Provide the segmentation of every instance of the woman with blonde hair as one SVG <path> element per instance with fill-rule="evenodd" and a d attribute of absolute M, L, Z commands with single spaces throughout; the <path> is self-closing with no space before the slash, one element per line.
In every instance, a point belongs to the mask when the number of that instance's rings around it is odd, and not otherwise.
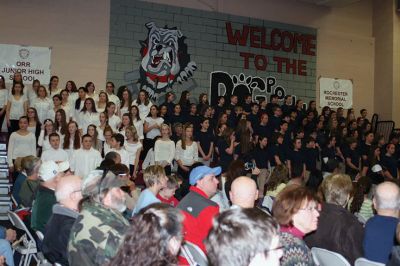
<path fill-rule="evenodd" d="M 139 137 L 135 127 L 131 126 L 127 126 L 125 130 L 126 141 L 124 143 L 125 150 L 128 152 L 129 156 L 129 166 L 130 174 L 134 179 L 137 177 L 139 162 L 140 154 L 142 150 L 142 145 L 140 141 L 139 142 Z"/>

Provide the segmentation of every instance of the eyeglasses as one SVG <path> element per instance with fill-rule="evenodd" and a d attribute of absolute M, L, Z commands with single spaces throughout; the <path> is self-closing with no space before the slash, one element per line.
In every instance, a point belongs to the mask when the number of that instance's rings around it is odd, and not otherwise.
<path fill-rule="evenodd" d="M 308 207 L 299 209 L 299 210 L 310 211 L 310 212 L 314 210 L 318 211 L 316 212 L 321 212 L 321 207 L 319 206 L 310 206 Z"/>
<path fill-rule="evenodd" d="M 281 245 L 279 246 L 278 246 L 274 248 L 267 250 L 266 249 L 266 253 L 271 252 L 281 251 L 285 248 L 283 247 L 285 246 Z"/>

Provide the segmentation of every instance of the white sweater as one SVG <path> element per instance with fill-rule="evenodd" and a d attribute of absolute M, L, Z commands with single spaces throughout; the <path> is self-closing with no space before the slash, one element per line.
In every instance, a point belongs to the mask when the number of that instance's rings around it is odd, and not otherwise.
<path fill-rule="evenodd" d="M 198 161 L 198 147 L 196 142 L 194 140 L 190 146 L 187 145 L 185 151 L 182 147 L 182 145 L 181 140 L 179 140 L 176 145 L 176 150 L 175 157 L 176 161 L 181 160 L 182 164 L 186 166 L 190 166 L 196 162 Z"/>
<path fill-rule="evenodd" d="M 13 159 L 15 159 L 19 157 L 23 157 L 31 155 L 36 156 L 36 140 L 35 135 L 29 132 L 30 133 L 24 136 L 17 133 L 19 132 L 13 132 L 10 137 L 9 141 L 8 148 L 7 158 L 9 166 L 13 166 Z"/>
<path fill-rule="evenodd" d="M 171 140 L 163 141 L 165 140 L 160 139 L 155 142 L 154 150 L 155 158 L 155 162 L 160 162 L 165 161 L 171 164 L 174 158 L 175 154 L 175 143 Z"/>
<path fill-rule="evenodd" d="M 90 150 L 86 150 L 81 148 L 82 149 L 76 150 L 75 150 L 70 160 L 70 167 L 74 174 L 84 178 L 91 172 L 89 171 L 95 170 L 100 164 L 102 160 L 100 152 L 92 148 Z"/>

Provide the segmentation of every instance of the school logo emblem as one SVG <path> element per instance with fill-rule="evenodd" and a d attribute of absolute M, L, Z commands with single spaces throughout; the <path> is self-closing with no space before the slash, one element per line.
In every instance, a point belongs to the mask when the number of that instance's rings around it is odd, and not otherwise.
<path fill-rule="evenodd" d="M 184 41 L 186 39 L 178 28 L 169 28 L 166 26 L 163 28 L 158 27 L 154 22 L 150 22 L 145 24 L 148 30 L 148 35 L 146 40 L 140 42 L 142 47 L 140 51 L 142 58 L 140 70 L 140 77 L 139 81 L 141 89 L 146 90 L 151 98 L 156 100 L 161 94 L 172 88 L 172 85 L 176 82 L 183 83 L 193 76 L 194 72 L 197 68 L 196 63 L 190 60 L 190 56 L 187 51 L 187 46 Z"/>
<path fill-rule="evenodd" d="M 19 55 L 21 59 L 27 59 L 29 57 L 30 53 L 31 52 L 27 49 L 24 48 L 19 50 Z"/>

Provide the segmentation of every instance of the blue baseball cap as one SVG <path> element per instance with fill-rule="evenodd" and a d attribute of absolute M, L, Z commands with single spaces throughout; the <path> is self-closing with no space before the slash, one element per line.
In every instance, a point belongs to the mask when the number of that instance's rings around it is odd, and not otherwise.
<path fill-rule="evenodd" d="M 199 166 L 195 168 L 190 172 L 189 181 L 190 185 L 194 185 L 198 182 L 197 181 L 201 179 L 205 176 L 211 174 L 217 175 L 221 174 L 222 170 L 221 167 L 209 168 L 211 167 L 205 166 Z"/>

